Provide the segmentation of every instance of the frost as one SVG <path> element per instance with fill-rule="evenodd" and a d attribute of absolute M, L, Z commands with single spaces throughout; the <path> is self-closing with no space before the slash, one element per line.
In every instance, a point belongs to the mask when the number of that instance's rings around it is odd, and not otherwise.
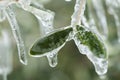
<path fill-rule="evenodd" d="M 26 53 L 26 52 L 23 40 L 22 40 L 20 31 L 18 23 L 17 23 L 15 15 L 10 6 L 6 9 L 6 14 L 11 27 L 13 34 L 17 44 L 18 49 L 18 53 L 20 61 L 24 64 L 26 65 L 27 64 Z"/>

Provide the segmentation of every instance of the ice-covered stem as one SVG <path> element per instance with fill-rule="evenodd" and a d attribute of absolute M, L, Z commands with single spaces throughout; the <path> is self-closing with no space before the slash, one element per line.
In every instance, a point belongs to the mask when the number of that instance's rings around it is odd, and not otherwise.
<path fill-rule="evenodd" d="M 86 0 L 76 0 L 76 3 L 74 8 L 74 12 L 72 16 L 70 17 L 72 18 L 71 22 L 71 26 L 74 27 L 76 25 L 80 25 L 81 24 L 81 20 L 84 13 L 86 2 Z"/>
<path fill-rule="evenodd" d="M 8 6 L 6 9 L 6 15 L 11 27 L 13 34 L 17 44 L 18 49 L 18 53 L 21 64 L 22 63 L 26 65 L 27 64 L 26 53 L 26 52 L 23 40 L 21 36 L 21 35 L 18 23 L 17 23 L 15 15 L 11 7 L 12 6 Z"/>

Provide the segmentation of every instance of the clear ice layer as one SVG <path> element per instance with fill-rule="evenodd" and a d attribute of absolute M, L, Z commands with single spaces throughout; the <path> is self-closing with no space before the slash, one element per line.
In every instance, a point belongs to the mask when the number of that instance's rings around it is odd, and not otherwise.
<path fill-rule="evenodd" d="M 73 15 L 71 17 L 72 21 L 71 19 L 71 26 L 74 27 L 77 25 L 80 25 L 81 24 L 81 20 L 84 13 L 85 8 L 86 0 L 76 0 L 76 3 L 74 9 Z"/>
<path fill-rule="evenodd" d="M 23 40 L 21 36 L 21 35 L 18 23 L 17 23 L 15 15 L 10 6 L 8 6 L 6 10 L 6 15 L 11 27 L 13 34 L 17 44 L 18 49 L 18 53 L 21 64 L 22 63 L 26 65 L 27 63 L 26 52 Z"/>
<path fill-rule="evenodd" d="M 103 75 L 107 72 L 108 60 L 107 62 L 106 58 L 100 58 L 95 55 L 94 56 L 94 52 L 93 54 L 88 47 L 84 45 L 82 45 L 78 39 L 74 37 L 73 38 L 80 52 L 88 57 L 88 58 L 93 64 L 95 68 L 95 72 L 96 71 L 98 75 Z M 86 0 L 76 0 L 76 3 L 74 8 L 74 12 L 71 18 L 72 18 L 71 22 L 71 26 L 72 26 L 74 31 L 73 32 L 75 36 L 77 30 L 75 28 L 76 25 L 80 25 L 81 23 L 82 18 L 84 13 L 85 8 Z M 89 27 L 88 23 L 86 26 Z M 104 16 L 104 15 L 105 14 L 101 15 Z M 106 18 L 102 19 L 105 20 L 105 19 Z M 103 23 L 102 20 L 101 22 Z M 106 28 L 106 25 L 105 26 Z"/>
<path fill-rule="evenodd" d="M 58 61 L 57 56 L 60 49 L 56 49 L 54 50 L 50 52 L 49 51 L 47 55 L 46 55 L 50 66 L 52 67 L 56 67 L 58 63 Z"/>
<path fill-rule="evenodd" d="M 102 75 L 106 74 L 108 66 L 108 63 L 107 58 L 100 58 L 95 55 L 94 56 L 94 52 L 93 54 L 90 49 L 86 46 L 80 43 L 80 41 L 75 38 L 74 39 L 74 40 L 81 54 L 83 54 L 87 56 L 88 58 L 93 64 L 95 68 L 95 70 L 97 73 L 97 74 L 101 76 Z"/>

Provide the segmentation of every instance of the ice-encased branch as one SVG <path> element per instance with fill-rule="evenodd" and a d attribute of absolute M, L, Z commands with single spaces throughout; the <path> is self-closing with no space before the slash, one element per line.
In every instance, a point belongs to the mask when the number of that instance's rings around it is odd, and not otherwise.
<path fill-rule="evenodd" d="M 18 49 L 18 53 L 21 64 L 22 63 L 26 65 L 27 64 L 26 53 L 26 52 L 23 40 L 21 36 L 21 35 L 18 23 L 17 22 L 15 15 L 11 7 L 12 6 L 8 6 L 6 9 L 6 15 L 11 27 L 13 34 L 17 44 Z"/>
<path fill-rule="evenodd" d="M 72 16 L 71 15 L 72 20 L 71 21 L 71 26 L 74 27 L 76 25 L 80 25 L 81 24 L 81 20 L 84 13 L 85 8 L 86 0 L 76 0 L 76 3 L 74 8 L 74 12 Z"/>

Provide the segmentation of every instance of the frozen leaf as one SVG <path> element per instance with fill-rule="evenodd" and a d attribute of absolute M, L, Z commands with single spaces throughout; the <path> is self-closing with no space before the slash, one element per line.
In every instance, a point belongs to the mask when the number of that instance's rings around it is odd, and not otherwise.
<path fill-rule="evenodd" d="M 34 56 L 37 55 L 43 55 L 43 54 L 51 51 L 59 47 L 65 43 L 69 36 L 69 34 L 72 30 L 72 28 L 70 27 L 66 28 L 63 28 L 54 32 L 53 33 L 46 36 L 37 40 L 34 44 L 30 50 L 30 55 Z"/>
<path fill-rule="evenodd" d="M 96 34 L 86 28 L 82 26 L 78 26 L 77 24 L 76 29 L 77 31 L 75 36 L 74 39 L 77 46 L 80 52 L 88 57 L 88 58 L 93 64 L 95 68 L 95 72 L 96 71 L 98 75 L 102 76 L 102 75 L 106 74 L 108 66 L 107 53 L 105 47 L 103 43 Z"/>
<path fill-rule="evenodd" d="M 80 44 L 87 46 L 97 57 L 101 58 L 105 58 L 106 56 L 106 50 L 103 43 L 101 42 L 97 36 L 98 35 L 96 35 L 92 32 L 90 30 L 86 30 L 83 26 L 78 26 L 77 24 L 76 29 L 78 31 L 75 36 L 80 42 Z"/>

